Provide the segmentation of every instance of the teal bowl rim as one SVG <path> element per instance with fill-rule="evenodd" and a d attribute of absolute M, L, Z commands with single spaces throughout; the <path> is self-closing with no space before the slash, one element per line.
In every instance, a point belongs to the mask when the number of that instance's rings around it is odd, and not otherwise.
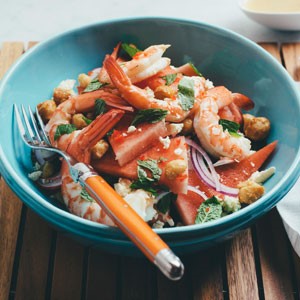
<path fill-rule="evenodd" d="M 125 238 L 122 232 L 118 229 L 83 219 L 59 208 L 46 201 L 26 185 L 10 165 L 0 143 L 0 171 L 3 177 L 19 198 L 35 211 L 47 220 L 55 225 L 72 233 L 78 234 L 78 229 L 82 233 L 91 235 L 95 239 L 94 232 L 101 233 L 112 238 Z M 234 229 L 238 229 L 240 222 L 243 224 L 250 220 L 257 218 L 275 206 L 292 187 L 295 183 L 300 174 L 300 149 L 298 149 L 296 156 L 288 171 L 274 187 L 269 192 L 256 202 L 232 214 L 208 223 L 178 227 L 159 229 L 153 229 L 162 236 L 166 235 L 176 239 L 176 234 L 183 233 L 195 234 L 201 231 L 204 233 L 209 231 L 218 232 L 218 228 L 228 228 L 235 223 Z M 137 17 L 133 18 L 120 18 L 98 22 L 75 28 L 64 32 L 49 38 L 24 53 L 11 67 L 6 73 L 0 84 L 0 99 L 6 83 L 9 79 L 11 74 L 17 69 L 28 56 L 32 55 L 37 51 L 47 47 L 47 45 L 57 39 L 64 38 L 65 36 L 96 27 L 119 23 L 138 21 L 154 21 L 173 22 L 196 26 L 200 26 L 217 31 L 242 43 L 260 53 L 268 63 L 274 66 L 276 70 L 285 76 L 290 89 L 294 92 L 299 108 L 300 102 L 299 92 L 296 89 L 294 82 L 285 69 L 267 52 L 255 43 L 248 39 L 230 30 L 202 22 L 184 19 L 164 17 Z M 60 217 L 64 218 L 64 225 L 60 221 Z"/>

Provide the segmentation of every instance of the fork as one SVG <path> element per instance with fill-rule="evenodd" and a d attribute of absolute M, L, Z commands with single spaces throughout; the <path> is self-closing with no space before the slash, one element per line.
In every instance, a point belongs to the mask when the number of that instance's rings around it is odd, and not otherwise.
<path fill-rule="evenodd" d="M 46 150 L 57 153 L 63 157 L 68 164 L 71 177 L 75 182 L 79 182 L 114 221 L 118 226 L 144 254 L 153 263 L 171 280 L 179 280 L 183 275 L 184 271 L 184 267 L 181 261 L 172 251 L 168 246 L 151 228 L 127 203 L 122 197 L 118 195 L 112 187 L 88 165 L 78 161 L 65 152 L 51 146 L 48 137 L 44 130 L 44 124 L 36 108 L 35 115 L 29 105 L 27 113 L 23 105 L 20 108 L 14 103 L 14 115 L 16 123 L 22 139 L 26 145 L 33 149 Z"/>

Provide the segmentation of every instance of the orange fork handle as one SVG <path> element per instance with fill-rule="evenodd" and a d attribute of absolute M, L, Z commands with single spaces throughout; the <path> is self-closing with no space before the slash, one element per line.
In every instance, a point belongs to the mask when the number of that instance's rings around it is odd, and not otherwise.
<path fill-rule="evenodd" d="M 97 175 L 97 176 L 88 177 L 85 181 L 87 191 L 116 223 L 119 227 L 136 245 L 145 255 L 153 263 L 158 252 L 164 249 L 169 249 L 168 245 L 164 242 L 162 240 L 151 228 L 128 204 L 101 176 Z"/>

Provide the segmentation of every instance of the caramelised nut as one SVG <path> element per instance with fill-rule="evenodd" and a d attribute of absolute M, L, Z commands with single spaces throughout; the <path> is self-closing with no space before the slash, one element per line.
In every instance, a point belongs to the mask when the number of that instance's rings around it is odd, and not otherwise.
<path fill-rule="evenodd" d="M 263 117 L 255 117 L 249 114 L 245 114 L 243 115 L 244 125 L 244 130 L 245 136 L 254 141 L 259 141 L 265 139 L 269 133 L 270 129 L 270 122 L 267 118 Z"/>
<path fill-rule="evenodd" d="M 187 168 L 186 162 L 184 160 L 178 159 L 177 160 L 173 160 L 167 163 L 165 169 L 165 174 L 168 179 L 172 180 L 179 176 L 183 174 Z"/>
<path fill-rule="evenodd" d="M 85 116 L 83 114 L 79 113 L 80 114 L 74 114 L 72 117 L 72 121 L 71 121 L 74 126 L 78 129 L 82 129 L 86 127 L 88 125 L 86 121 Z"/>
<path fill-rule="evenodd" d="M 154 92 L 155 98 L 162 100 L 166 98 L 172 98 L 174 95 L 174 90 L 169 86 L 162 85 L 162 86 L 157 87 Z"/>
<path fill-rule="evenodd" d="M 193 120 L 189 118 L 186 118 L 183 122 L 183 128 L 181 132 L 184 135 L 188 135 L 192 133 L 193 131 Z"/>
<path fill-rule="evenodd" d="M 56 104 L 58 105 L 67 100 L 68 100 L 71 95 L 73 95 L 73 91 L 71 90 L 67 90 L 57 87 L 59 88 L 55 88 L 53 94 L 53 98 Z"/>
<path fill-rule="evenodd" d="M 102 139 L 96 145 L 92 147 L 91 152 L 92 158 L 95 159 L 100 159 L 107 151 L 109 147 L 109 145 L 106 141 Z"/>
<path fill-rule="evenodd" d="M 57 107 L 55 101 L 51 100 L 47 100 L 43 102 L 38 104 L 37 107 L 39 114 L 45 123 L 47 123 L 49 121 Z"/>
<path fill-rule="evenodd" d="M 90 83 L 91 82 L 91 78 L 86 74 L 82 73 L 83 74 L 79 74 L 78 79 L 78 80 L 80 87 L 85 89 Z"/>
<path fill-rule="evenodd" d="M 265 190 L 263 186 L 251 180 L 250 180 L 242 182 L 238 186 L 239 190 L 239 194 L 238 195 L 240 203 L 249 204 L 253 203 L 254 202 L 263 196 Z"/>

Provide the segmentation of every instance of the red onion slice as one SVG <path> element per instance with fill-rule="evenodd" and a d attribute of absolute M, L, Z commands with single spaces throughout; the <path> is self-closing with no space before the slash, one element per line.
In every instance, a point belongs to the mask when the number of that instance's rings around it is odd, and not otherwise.
<path fill-rule="evenodd" d="M 187 144 L 188 144 L 192 147 L 191 152 L 191 158 L 193 166 L 194 169 L 199 177 L 209 186 L 217 191 L 226 195 L 228 195 L 236 197 L 238 194 L 238 189 L 226 186 L 219 182 L 219 176 L 214 168 L 210 159 L 203 149 L 194 142 L 188 139 L 187 140 Z M 204 159 L 205 159 L 209 167 L 209 161 L 208 163 L 207 159 L 209 160 L 214 171 L 215 172 L 210 172 L 205 164 Z M 215 179 L 212 173 L 216 173 Z M 201 155 L 204 151 L 205 155 Z M 216 180 L 216 176 L 217 178 L 217 183 Z"/>

